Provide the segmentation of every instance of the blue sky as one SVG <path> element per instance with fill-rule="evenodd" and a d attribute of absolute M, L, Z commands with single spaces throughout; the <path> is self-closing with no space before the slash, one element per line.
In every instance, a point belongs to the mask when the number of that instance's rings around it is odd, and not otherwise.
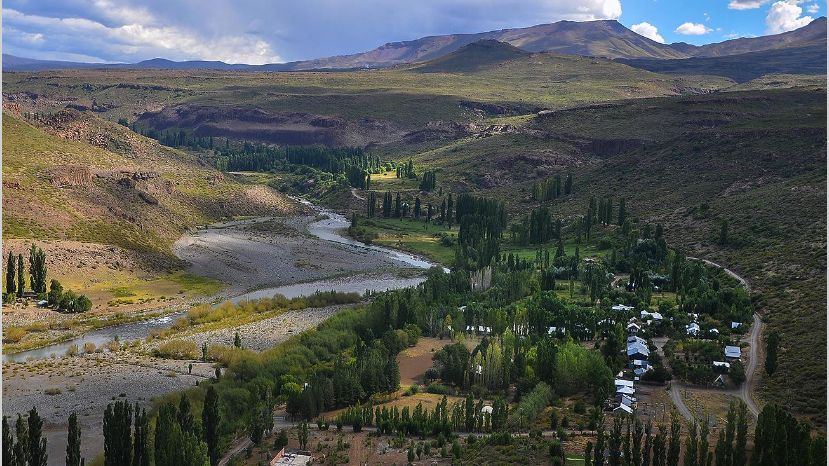
<path fill-rule="evenodd" d="M 826 14 L 826 2 L 808 0 L 402 0 L 53 0 L 4 0 L 3 5 L 3 52 L 32 58 L 100 62 L 133 62 L 156 57 L 178 60 L 199 59 L 258 64 L 300 60 L 366 51 L 388 42 L 414 39 L 429 35 L 477 32 L 567 20 L 615 19 L 638 33 L 657 41 L 702 44 L 738 37 L 751 37 L 792 30 Z"/>

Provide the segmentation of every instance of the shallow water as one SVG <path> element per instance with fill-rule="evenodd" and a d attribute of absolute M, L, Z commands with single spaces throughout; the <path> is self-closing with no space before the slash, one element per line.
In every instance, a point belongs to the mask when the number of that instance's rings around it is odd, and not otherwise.
<path fill-rule="evenodd" d="M 337 278 L 326 278 L 308 282 L 285 285 L 252 291 L 230 299 L 235 303 L 269 297 L 280 294 L 288 298 L 311 295 L 319 291 L 355 292 L 362 294 L 368 291 L 383 291 L 414 286 L 424 281 L 425 277 L 397 277 L 392 275 L 363 274 Z M 122 341 L 146 338 L 152 329 L 163 329 L 171 327 L 181 312 L 156 319 L 122 324 L 91 331 L 79 337 L 59 343 L 14 354 L 3 354 L 2 362 L 15 362 L 65 356 L 67 350 L 74 344 L 82 351 L 84 343 L 92 343 L 99 347 L 117 338 Z M 321 215 L 328 217 L 310 224 L 308 229 L 311 234 L 323 240 L 362 250 L 370 250 L 382 253 L 400 263 L 401 268 L 413 268 L 427 269 L 436 265 L 422 258 L 386 247 L 364 244 L 342 234 L 350 225 L 350 220 L 335 212 L 315 205 L 304 199 L 294 198 L 298 201 L 312 208 Z"/>

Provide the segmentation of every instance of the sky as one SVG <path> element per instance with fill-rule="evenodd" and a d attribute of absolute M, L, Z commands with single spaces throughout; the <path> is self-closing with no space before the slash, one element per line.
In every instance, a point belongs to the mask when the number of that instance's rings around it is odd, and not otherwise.
<path fill-rule="evenodd" d="M 562 20 L 584 21 L 614 19 L 636 32 L 658 42 L 685 42 L 698 45 L 740 37 L 752 37 L 789 31 L 808 24 L 811 20 L 827 14 L 825 1 L 805 0 L 385 0 L 4 0 L 2 16 L 2 37 L 3 53 L 32 58 L 92 62 L 132 62 L 159 57 L 175 60 L 219 60 L 231 63 L 262 64 L 301 60 L 366 51 L 388 42 L 410 40 L 430 35 L 483 32 L 496 29 L 522 27 Z"/>

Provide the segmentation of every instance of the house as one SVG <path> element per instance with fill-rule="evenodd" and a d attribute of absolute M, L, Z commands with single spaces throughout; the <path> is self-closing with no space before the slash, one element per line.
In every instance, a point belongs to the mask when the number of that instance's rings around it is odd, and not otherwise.
<path fill-rule="evenodd" d="M 742 324 L 739 322 L 732 321 L 731 324 L 731 328 L 732 330 L 740 328 Z"/>
<path fill-rule="evenodd" d="M 632 387 L 617 387 L 616 394 L 619 395 L 632 395 L 635 393 L 635 389 Z"/>
<path fill-rule="evenodd" d="M 284 448 L 279 451 L 269 463 L 269 466 L 305 466 L 314 459 L 309 455 L 301 454 L 306 452 L 286 453 Z"/>
<path fill-rule="evenodd" d="M 713 328 L 709 330 L 709 333 L 718 336 L 720 333 L 718 329 L 714 328 Z"/>
<path fill-rule="evenodd" d="M 658 312 L 651 312 L 644 310 L 640 312 L 640 316 L 642 320 L 648 320 L 661 321 L 663 320 L 663 316 Z"/>
<path fill-rule="evenodd" d="M 630 407 L 623 404 L 618 405 L 613 411 L 614 415 L 632 415 L 633 413 L 633 408 Z"/>
<path fill-rule="evenodd" d="M 616 304 L 611 307 L 611 310 L 619 312 L 625 312 L 630 311 L 634 309 L 634 308 L 635 307 L 622 304 Z"/>
<path fill-rule="evenodd" d="M 634 373 L 636 377 L 641 378 L 646 373 L 650 370 L 651 366 L 647 366 L 645 367 L 641 367 L 634 369 Z"/>
<path fill-rule="evenodd" d="M 566 333 L 566 329 L 563 327 L 558 327 L 552 326 L 548 328 L 548 334 L 551 335 L 562 335 Z"/>
<path fill-rule="evenodd" d="M 629 381 L 624 379 L 617 379 L 619 378 L 615 379 L 614 384 L 617 388 L 622 387 L 633 387 L 633 381 Z"/>
<path fill-rule="evenodd" d="M 638 342 L 628 344 L 626 353 L 629 359 L 638 360 L 648 360 L 650 352 L 646 345 L 644 345 Z"/>
<path fill-rule="evenodd" d="M 482 414 L 487 413 L 488 413 L 491 415 L 493 412 L 493 407 L 488 405 L 482 407 L 481 412 Z"/>
<path fill-rule="evenodd" d="M 736 346 L 726 346 L 724 350 L 724 354 L 726 358 L 737 359 L 741 358 L 741 351 L 740 347 Z"/>
<path fill-rule="evenodd" d="M 487 335 L 491 333 L 491 327 L 481 326 L 473 326 L 469 325 L 465 328 L 468 333 L 475 332 L 481 334 L 485 334 Z"/>
<path fill-rule="evenodd" d="M 633 397 L 626 395 L 622 394 L 624 395 L 618 395 L 616 398 L 617 403 L 627 406 L 631 408 L 634 408 L 636 404 L 636 399 Z"/>
<path fill-rule="evenodd" d="M 700 329 L 700 327 L 696 322 L 692 322 L 686 326 L 686 333 L 689 335 L 695 336 L 699 333 Z"/>
<path fill-rule="evenodd" d="M 627 337 L 627 342 L 628 344 L 633 343 L 638 343 L 644 346 L 647 346 L 647 341 L 643 338 L 638 336 L 632 335 Z"/>
<path fill-rule="evenodd" d="M 641 326 L 634 322 L 630 322 L 632 323 L 627 324 L 626 329 L 629 334 L 636 334 L 640 332 L 641 330 Z"/>
<path fill-rule="evenodd" d="M 713 361 L 712 364 L 715 371 L 719 370 L 720 371 L 725 371 L 727 372 L 730 368 L 730 364 L 729 362 L 721 361 Z"/>

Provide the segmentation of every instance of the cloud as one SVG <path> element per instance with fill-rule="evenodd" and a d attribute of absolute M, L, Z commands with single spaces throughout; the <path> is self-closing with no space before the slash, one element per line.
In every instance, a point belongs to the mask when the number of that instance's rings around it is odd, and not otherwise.
<path fill-rule="evenodd" d="M 777 34 L 793 30 L 807 25 L 814 19 L 809 16 L 801 16 L 803 9 L 797 4 L 797 0 L 790 0 L 788 1 L 776 1 L 770 8 L 766 18 L 766 32 L 770 34 Z"/>
<path fill-rule="evenodd" d="M 631 26 L 631 30 L 638 34 L 643 36 L 654 41 L 665 44 L 664 38 L 658 33 L 658 29 L 654 26 L 647 22 L 642 22 Z"/>
<path fill-rule="evenodd" d="M 769 2 L 771 0 L 731 0 L 728 5 L 728 9 L 739 10 L 758 9 L 763 5 Z"/>
<path fill-rule="evenodd" d="M 808 5 L 807 8 L 808 13 L 813 14 L 815 14 L 819 12 L 820 10 L 820 6 L 816 3 L 815 3 Z"/>
<path fill-rule="evenodd" d="M 24 14 L 16 10 L 3 8 L 3 18 L 5 23 L 21 29 L 34 28 L 43 32 L 15 34 L 11 31 L 4 31 L 3 41 L 18 45 L 27 37 L 33 34 L 43 42 L 48 37 L 55 47 L 68 53 L 87 55 L 82 49 L 87 48 L 96 49 L 98 55 L 120 61 L 137 60 L 160 56 L 176 59 L 194 59 L 217 60 L 235 63 L 263 64 L 281 61 L 279 55 L 273 52 L 267 42 L 247 34 L 206 37 L 193 31 L 174 26 L 155 26 L 133 23 L 112 27 L 90 19 L 73 17 L 63 18 Z M 134 20 L 142 17 L 135 10 L 115 9 L 107 12 L 113 18 Z M 76 44 L 79 50 L 66 49 L 66 43 Z M 98 6 L 108 7 L 109 1 L 97 1 Z"/>
<path fill-rule="evenodd" d="M 685 22 L 676 28 L 675 32 L 680 34 L 687 35 L 703 35 L 713 31 L 712 29 L 705 26 L 704 24 L 700 23 Z"/>
<path fill-rule="evenodd" d="M 621 0 L 421 0 L 414 2 L 396 2 L 385 0 L 360 0 L 349 2 L 337 0 L 205 0 L 184 2 L 164 0 L 7 0 L 3 2 L 3 22 L 25 33 L 42 34 L 43 42 L 38 46 L 26 46 L 21 38 L 3 31 L 3 42 L 25 56 L 84 55 L 111 61 L 133 61 L 160 56 L 172 59 L 202 59 L 257 63 L 298 60 L 365 51 L 391 41 L 411 40 L 430 35 L 479 32 L 507 28 L 523 27 L 562 20 L 583 21 L 620 18 L 622 11 Z"/>

